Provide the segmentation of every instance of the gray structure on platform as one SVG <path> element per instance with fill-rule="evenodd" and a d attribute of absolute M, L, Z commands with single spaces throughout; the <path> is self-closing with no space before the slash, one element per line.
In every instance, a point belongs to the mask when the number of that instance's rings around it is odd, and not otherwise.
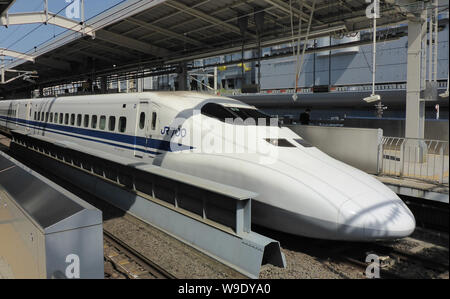
<path fill-rule="evenodd" d="M 7 265 L 3 267 L 8 269 L 7 274 L 0 272 L 0 277 L 13 278 L 104 278 L 102 212 L 95 208 L 1 152 L 0 153 L 0 257 Z"/>

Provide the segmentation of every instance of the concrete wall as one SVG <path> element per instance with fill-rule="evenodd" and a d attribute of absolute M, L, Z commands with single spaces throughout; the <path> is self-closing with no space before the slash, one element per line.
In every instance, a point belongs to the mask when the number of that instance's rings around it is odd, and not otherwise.
<path fill-rule="evenodd" d="M 344 127 L 353 128 L 379 128 L 383 130 L 384 136 L 393 137 L 405 137 L 405 120 L 399 119 L 381 119 L 369 118 L 371 119 L 363 118 L 347 118 L 344 122 Z M 425 139 L 449 141 L 449 120 L 427 120 L 425 124 Z"/>
<path fill-rule="evenodd" d="M 345 163 L 372 174 L 378 173 L 378 163 L 379 147 L 383 134 L 382 129 L 367 129 L 353 128 L 331 127 L 308 126 L 296 125 L 291 125 L 286 127 L 288 127 L 305 139 L 324 152 L 337 159 Z"/>

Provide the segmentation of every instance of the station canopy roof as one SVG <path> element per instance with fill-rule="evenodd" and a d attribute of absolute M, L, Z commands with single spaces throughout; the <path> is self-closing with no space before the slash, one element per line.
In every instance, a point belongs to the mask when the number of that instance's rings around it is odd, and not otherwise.
<path fill-rule="evenodd" d="M 292 28 L 296 37 L 300 15 L 302 20 L 302 35 L 306 34 L 308 23 L 314 4 L 314 0 L 219 0 L 127 0 L 87 21 L 86 25 L 95 32 L 95 38 L 72 31 L 68 31 L 34 49 L 35 62 L 19 60 L 10 63 L 7 68 L 18 70 L 37 71 L 38 75 L 37 84 L 44 86 L 69 82 L 76 79 L 84 80 L 94 72 L 100 76 L 111 74 L 119 70 L 128 68 L 176 65 L 181 62 L 231 53 L 240 52 L 243 39 L 241 29 L 245 31 L 245 49 L 256 49 L 259 31 L 254 16 L 264 11 L 264 26 L 260 34 L 262 47 L 289 43 L 293 40 Z M 351 34 L 371 27 L 372 20 L 366 17 L 366 10 L 369 4 L 364 0 L 317 0 L 311 21 L 310 38 L 317 38 L 322 36 Z M 381 26 L 405 22 L 407 15 L 399 9 L 397 1 L 381 1 L 381 16 L 377 22 Z M 16 80 L 0 87 L 6 90 L 28 88 L 32 87 L 28 81 Z M 0 0 L 0 10 L 6 8 L 11 1 Z M 240 28 L 241 19 L 249 18 L 247 28 Z"/>

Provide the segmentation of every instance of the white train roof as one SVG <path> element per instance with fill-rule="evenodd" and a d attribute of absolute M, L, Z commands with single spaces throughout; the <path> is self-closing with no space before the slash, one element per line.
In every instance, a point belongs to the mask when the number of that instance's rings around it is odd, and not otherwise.
<path fill-rule="evenodd" d="M 114 94 L 94 95 L 73 96 L 54 98 L 47 98 L 33 99 L 32 101 L 36 104 L 41 101 L 46 102 L 55 100 L 55 104 L 78 105 L 100 104 L 105 101 L 109 104 L 126 104 L 132 102 L 149 100 L 161 106 L 169 107 L 175 110 L 180 110 L 196 108 L 200 108 L 207 103 L 217 103 L 226 106 L 230 106 L 244 108 L 256 108 L 240 101 L 231 98 L 203 93 L 183 91 L 178 91 L 176 92 L 150 92 L 121 94 L 121 93 Z M 27 102 L 30 100 L 22 100 Z"/>

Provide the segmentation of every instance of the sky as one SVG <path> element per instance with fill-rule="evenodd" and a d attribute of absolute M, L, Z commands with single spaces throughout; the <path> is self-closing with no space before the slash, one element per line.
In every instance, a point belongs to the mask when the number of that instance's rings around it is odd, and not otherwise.
<path fill-rule="evenodd" d="M 59 34 L 67 30 L 53 25 L 28 24 L 26 25 L 15 25 L 8 28 L 0 27 L 0 48 L 4 48 L 32 55 L 35 47 L 52 39 Z M 85 0 L 85 15 L 87 20 L 112 7 L 126 0 Z M 18 13 L 44 11 L 44 0 L 16 0 L 15 4 L 9 9 L 9 14 Z M 68 8 L 73 7 L 73 1 L 82 1 L 80 0 L 48 0 L 49 11 L 53 13 L 59 13 L 58 15 L 66 17 L 71 17 L 79 21 L 80 19 L 74 14 L 74 10 L 68 10 Z"/>

